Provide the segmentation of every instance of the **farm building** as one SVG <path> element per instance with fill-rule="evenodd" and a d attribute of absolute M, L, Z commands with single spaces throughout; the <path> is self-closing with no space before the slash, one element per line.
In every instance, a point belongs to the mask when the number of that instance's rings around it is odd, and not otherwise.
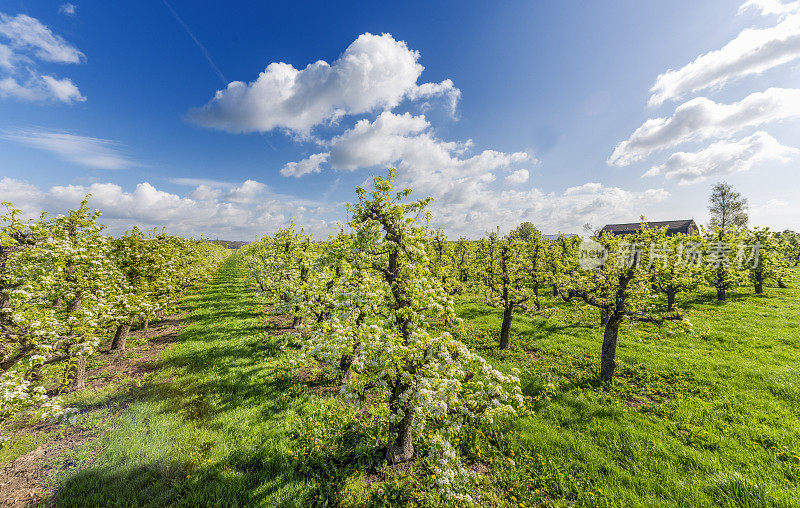
<path fill-rule="evenodd" d="M 656 229 L 667 227 L 667 236 L 673 236 L 679 233 L 694 235 L 699 233 L 698 227 L 694 220 L 689 219 L 687 220 L 659 221 L 647 222 L 648 227 Z M 604 225 L 600 233 L 608 231 L 617 236 L 632 234 L 636 233 L 640 231 L 640 222 L 635 223 L 615 224 Z"/>

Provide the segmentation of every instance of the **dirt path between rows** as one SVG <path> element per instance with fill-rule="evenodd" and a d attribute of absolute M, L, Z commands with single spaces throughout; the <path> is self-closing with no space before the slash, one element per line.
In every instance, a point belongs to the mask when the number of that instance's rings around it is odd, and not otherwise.
<path fill-rule="evenodd" d="M 66 456 L 73 449 L 88 442 L 97 440 L 100 434 L 95 431 L 64 426 L 54 422 L 42 422 L 11 434 L 11 439 L 25 435 L 41 435 L 60 430 L 62 435 L 48 441 L 32 451 L 0 467 L 0 507 L 29 507 L 40 506 L 53 495 L 54 486 L 48 481 L 57 471 L 76 466 Z M 177 340 L 179 332 L 186 326 L 181 322 L 186 314 L 175 314 L 155 323 L 147 330 L 131 331 L 128 348 L 124 353 L 109 353 L 106 346 L 92 362 L 97 366 L 87 372 L 87 382 L 85 390 L 97 390 L 111 383 L 120 383 L 120 400 L 110 418 L 114 418 L 127 408 L 133 401 L 125 395 L 126 389 L 142 379 L 146 373 L 154 371 L 157 367 L 161 351 Z M 87 467 L 102 451 L 98 446 L 81 466 Z M 147 339 L 143 344 L 133 346 L 138 340 Z M 92 411 L 91 407 L 82 411 Z"/>

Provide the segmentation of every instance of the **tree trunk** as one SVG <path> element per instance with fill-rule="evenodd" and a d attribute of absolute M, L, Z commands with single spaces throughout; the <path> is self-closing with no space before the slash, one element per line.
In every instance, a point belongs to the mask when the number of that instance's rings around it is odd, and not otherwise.
<path fill-rule="evenodd" d="M 126 323 L 118 325 L 111 346 L 111 351 L 124 351 L 126 348 L 126 343 L 129 331 L 130 331 L 131 325 Z"/>
<path fill-rule="evenodd" d="M 725 289 L 717 289 L 717 300 L 720 302 L 725 302 L 726 300 L 726 293 Z"/>
<path fill-rule="evenodd" d="M 513 306 L 508 306 L 504 308 L 502 325 L 501 329 L 500 340 L 500 349 L 509 349 L 511 345 L 510 338 L 510 334 L 511 326 L 513 318 Z"/>
<path fill-rule="evenodd" d="M 352 376 L 352 369 L 353 355 L 348 354 L 344 354 L 340 359 L 340 369 L 344 372 L 341 383 L 342 385 L 346 385 L 350 380 Z"/>
<path fill-rule="evenodd" d="M 609 381 L 613 378 L 616 367 L 616 352 L 620 321 L 613 317 L 606 323 L 604 334 L 604 339 L 602 347 L 601 362 L 600 376 L 602 380 Z"/>
<path fill-rule="evenodd" d="M 80 296 L 76 296 L 73 300 L 69 302 L 68 306 L 68 310 L 71 312 L 75 312 L 81 310 L 82 304 L 81 296 L 79 295 Z"/>
<path fill-rule="evenodd" d="M 292 328 L 295 328 L 300 325 L 301 321 L 301 319 L 299 316 L 295 316 L 293 317 Z"/>
<path fill-rule="evenodd" d="M 755 283 L 755 294 L 759 294 L 759 295 L 763 294 L 763 282 L 759 282 L 761 281 Z"/>
<path fill-rule="evenodd" d="M 668 311 L 671 312 L 674 310 L 675 300 L 676 293 L 675 290 L 670 288 L 671 289 L 667 289 L 666 293 L 667 295 Z"/>
<path fill-rule="evenodd" d="M 553 297 L 558 297 L 559 295 L 558 287 L 555 285 L 553 285 L 552 291 Z"/>
<path fill-rule="evenodd" d="M 144 319 L 142 325 L 142 330 L 148 330 L 149 328 L 149 319 Z"/>
<path fill-rule="evenodd" d="M 607 325 L 611 317 L 611 312 L 610 310 L 601 308 L 600 313 L 600 326 L 603 327 Z"/>
<path fill-rule="evenodd" d="M 69 387 L 70 390 L 77 390 L 85 388 L 86 370 L 86 362 L 87 360 L 85 356 L 80 356 L 76 358 L 76 362 L 72 369 L 72 378 Z"/>
<path fill-rule="evenodd" d="M 395 423 L 391 423 L 389 427 L 389 435 L 394 436 L 394 442 L 390 444 L 387 449 L 387 460 L 392 464 L 409 461 L 413 458 L 414 452 L 412 428 L 413 412 L 411 409 L 406 407 L 404 417 L 399 421 Z"/>

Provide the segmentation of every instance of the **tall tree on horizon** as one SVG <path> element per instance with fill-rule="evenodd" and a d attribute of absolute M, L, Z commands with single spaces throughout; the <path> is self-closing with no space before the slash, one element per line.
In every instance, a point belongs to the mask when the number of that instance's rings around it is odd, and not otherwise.
<path fill-rule="evenodd" d="M 709 201 L 709 211 L 711 215 L 710 226 L 713 229 L 726 229 L 731 228 L 737 230 L 745 229 L 749 220 L 748 211 L 749 206 L 747 198 L 745 198 L 729 184 L 723 181 L 714 185 Z"/>

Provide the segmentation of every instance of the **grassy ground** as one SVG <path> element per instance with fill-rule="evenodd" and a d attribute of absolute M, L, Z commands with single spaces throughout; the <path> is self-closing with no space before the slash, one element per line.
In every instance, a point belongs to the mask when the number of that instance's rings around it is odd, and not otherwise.
<path fill-rule="evenodd" d="M 456 304 L 467 325 L 467 343 L 501 368 L 520 367 L 531 412 L 504 431 L 477 432 L 461 446 L 464 456 L 486 474 L 478 487 L 484 506 L 800 506 L 800 291 L 768 289 L 766 297 L 755 297 L 743 289 L 724 305 L 715 304 L 711 291 L 694 294 L 686 304 L 691 333 L 676 326 L 625 326 L 620 339 L 618 380 L 608 385 L 596 382 L 601 336 L 597 313 L 550 301 L 547 318 L 519 315 L 513 324 L 513 349 L 501 352 L 496 347 L 501 315 L 475 297 L 461 296 Z M 297 356 L 277 318 L 267 324 L 263 306 L 240 277 L 233 257 L 207 290 L 186 300 L 191 314 L 178 342 L 164 352 L 155 370 L 122 396 L 112 387 L 80 394 L 73 400 L 83 411 L 77 426 L 95 430 L 99 439 L 69 451 L 68 464 L 51 480 L 57 488 L 51 503 L 61 506 L 329 506 L 436 505 L 429 476 L 419 464 L 395 468 L 385 466 L 378 451 L 385 434 L 370 413 L 344 403 L 336 393 L 336 381 L 315 368 L 298 369 L 291 361 Z"/>
<path fill-rule="evenodd" d="M 255 306 L 254 296 L 241 280 L 235 264 L 228 261 L 208 290 L 186 302 L 191 309 L 188 327 L 182 332 L 178 343 L 165 352 L 157 372 L 145 380 L 134 395 L 135 402 L 118 418 L 113 429 L 104 438 L 104 450 L 91 466 L 59 479 L 60 487 L 54 501 L 60 506 L 204 506 L 303 505 L 315 483 L 296 474 L 290 449 L 293 421 L 307 404 L 305 398 L 283 374 L 287 368 L 278 353 L 279 336 L 265 335 L 261 310 Z"/>
<path fill-rule="evenodd" d="M 682 302 L 694 331 L 688 332 L 673 324 L 661 327 L 632 324 L 623 327 L 618 353 L 622 362 L 615 382 L 608 386 L 596 382 L 602 332 L 597 323 L 600 315 L 567 304 L 553 304 L 547 319 L 521 316 L 514 322 L 514 348 L 508 352 L 497 351 L 495 335 L 500 326 L 500 313 L 483 305 L 478 298 L 463 297 L 458 310 L 475 331 L 469 345 L 501 366 L 520 367 L 526 394 L 536 402 L 534 416 L 518 421 L 518 431 L 495 444 L 497 455 L 513 452 L 526 458 L 496 476 L 497 483 L 525 504 L 542 502 L 565 506 L 800 506 L 800 291 L 769 289 L 766 296 L 755 296 L 744 287 L 724 304 L 715 303 L 713 291 L 698 292 Z"/>

